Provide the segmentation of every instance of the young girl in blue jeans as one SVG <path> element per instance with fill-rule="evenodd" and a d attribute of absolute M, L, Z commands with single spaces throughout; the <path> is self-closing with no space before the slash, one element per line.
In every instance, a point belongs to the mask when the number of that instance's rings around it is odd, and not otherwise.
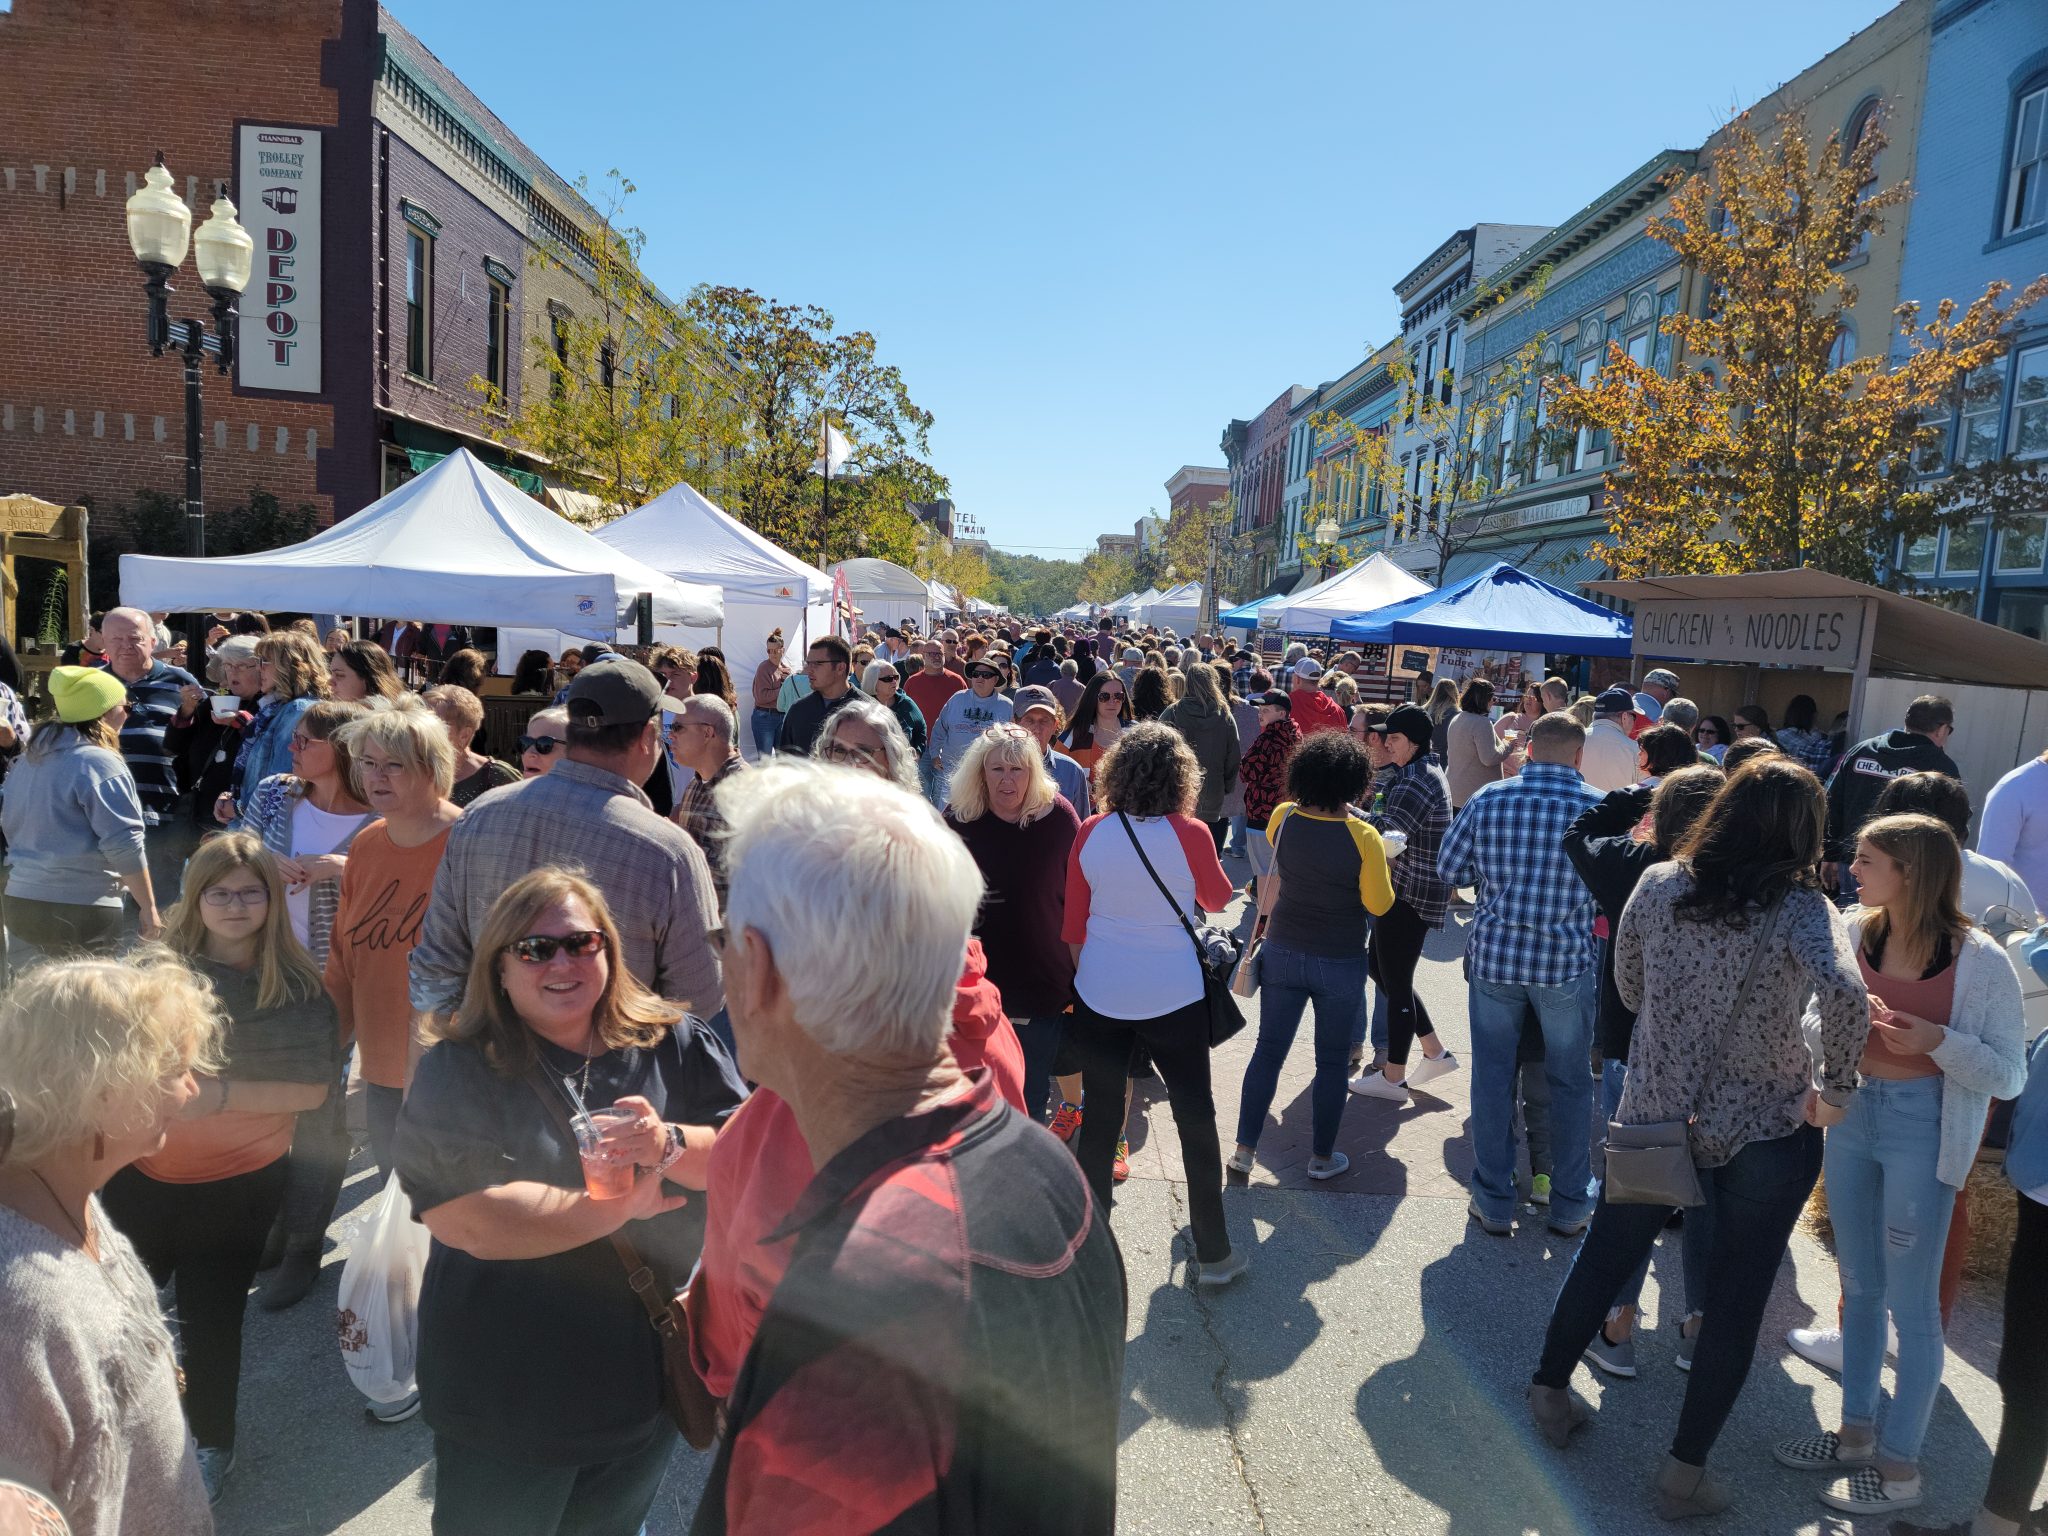
<path fill-rule="evenodd" d="M 1849 915 L 1860 968 L 1871 995 L 1872 1024 L 1861 1065 L 1862 1086 L 1825 1140 L 1824 1173 L 1844 1292 L 1841 1431 L 1796 1437 L 1776 1446 L 1776 1459 L 1788 1466 L 1836 1473 L 1820 1496 L 1824 1503 L 1853 1515 L 1883 1515 L 1917 1506 L 1923 1498 L 1918 1459 L 1942 1375 L 1945 1356 L 1937 1289 L 1953 1202 L 1973 1163 L 1991 1099 L 2015 1097 L 2025 1083 L 2021 986 L 2001 946 L 1970 924 L 1958 906 L 1963 862 L 1952 831 L 1932 816 L 1883 816 L 1863 827 L 1852 868 L 1863 907 Z M 1878 1422 L 1888 1309 L 1899 1336 L 1894 1395 L 1880 1434 Z"/>

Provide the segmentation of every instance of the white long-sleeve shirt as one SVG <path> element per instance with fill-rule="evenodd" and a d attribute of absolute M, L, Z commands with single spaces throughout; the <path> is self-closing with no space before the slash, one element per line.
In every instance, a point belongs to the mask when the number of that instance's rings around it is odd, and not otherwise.
<path fill-rule="evenodd" d="M 1976 850 L 1988 859 L 2010 866 L 2036 897 L 2048 900 L 2048 757 L 2039 757 L 2008 772 L 1993 786 L 1982 807 Z"/>

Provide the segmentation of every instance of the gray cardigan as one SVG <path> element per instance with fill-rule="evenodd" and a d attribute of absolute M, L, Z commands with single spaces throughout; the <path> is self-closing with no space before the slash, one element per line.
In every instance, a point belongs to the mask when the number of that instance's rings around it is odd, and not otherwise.
<path fill-rule="evenodd" d="M 120 907 L 120 876 L 138 874 L 145 866 L 145 821 L 134 779 L 119 753 L 91 745 L 75 732 L 46 724 L 43 731 L 63 734 L 46 746 L 26 752 L 7 775 L 0 818 L 8 843 L 9 893 L 12 897 L 73 905 Z"/>
<path fill-rule="evenodd" d="M 1941 1136 L 1936 1171 L 1940 1182 L 1958 1189 L 1964 1186 L 1981 1141 L 1991 1100 L 2016 1098 L 2027 1082 L 2023 988 L 2003 948 L 1981 929 L 1970 929 L 1957 953 L 1953 1001 L 1943 1040 L 1928 1056 L 1942 1072 Z M 1861 928 L 1872 912 L 1859 906 L 1846 915 L 1851 939 L 1860 942 Z M 1817 1040 L 1820 1026 L 1818 1011 L 1810 1006 L 1803 1022 L 1810 1045 Z"/>

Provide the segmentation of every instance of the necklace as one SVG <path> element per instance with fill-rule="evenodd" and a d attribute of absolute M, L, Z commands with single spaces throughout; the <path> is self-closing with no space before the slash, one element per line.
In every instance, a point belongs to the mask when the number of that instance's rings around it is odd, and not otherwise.
<path fill-rule="evenodd" d="M 93 1246 L 86 1228 L 73 1219 L 69 1210 L 40 1170 L 31 1167 L 27 1170 L 49 1196 L 50 1200 L 77 1236 L 79 1245 L 88 1255 L 93 1254 Z"/>

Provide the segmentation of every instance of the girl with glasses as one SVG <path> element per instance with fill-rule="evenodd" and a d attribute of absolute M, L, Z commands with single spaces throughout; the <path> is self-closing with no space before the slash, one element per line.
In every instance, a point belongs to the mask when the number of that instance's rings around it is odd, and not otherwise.
<path fill-rule="evenodd" d="M 279 863 L 252 834 L 228 832 L 203 843 L 186 868 L 183 896 L 169 917 L 164 942 L 212 987 L 225 1020 L 220 1067 L 198 1079 L 198 1092 L 171 1124 L 162 1147 L 110 1179 L 103 1198 L 108 1216 L 129 1238 L 159 1287 L 174 1283 L 186 1384 L 185 1404 L 210 1500 L 234 1464 L 242 1326 L 250 1284 L 282 1201 L 296 1117 L 325 1103 L 338 1087 L 340 1053 L 335 1014 L 311 957 L 291 932 Z"/>
<path fill-rule="evenodd" d="M 702 1191 L 715 1131 L 747 1095 L 734 1063 L 704 1023 L 643 988 L 620 961 L 618 931 L 600 890 L 579 875 L 548 866 L 518 879 L 496 900 L 481 924 L 461 1009 L 423 1056 L 397 1125 L 397 1172 L 433 1242 L 420 1302 L 419 1385 L 424 1414 L 435 1431 L 437 1527 L 455 1531 L 636 1532 L 648 1514 L 679 1437 L 663 1405 L 662 1346 L 611 1240 L 615 1233 L 631 1243 L 664 1299 L 688 1281 L 703 1246 L 706 1204 Z M 606 1176 L 587 1179 L 572 1115 L 594 1116 L 592 1162 Z"/>

